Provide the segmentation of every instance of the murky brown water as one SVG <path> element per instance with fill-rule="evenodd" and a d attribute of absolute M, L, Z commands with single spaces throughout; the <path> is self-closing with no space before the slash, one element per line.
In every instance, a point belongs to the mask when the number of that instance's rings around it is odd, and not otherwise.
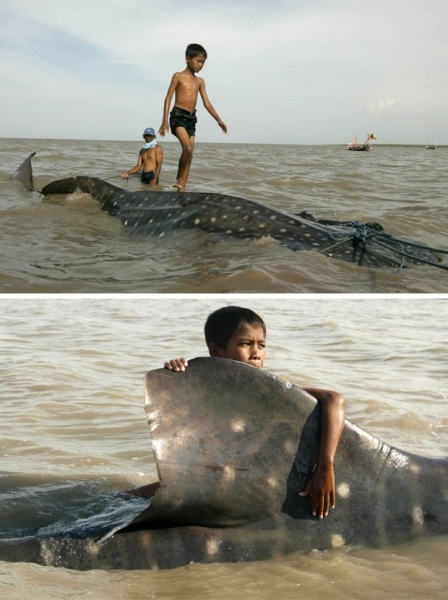
<path fill-rule="evenodd" d="M 145 421 L 142 378 L 146 370 L 160 367 L 165 359 L 178 355 L 194 356 L 206 354 L 202 330 L 207 314 L 226 303 L 246 304 L 264 316 L 268 329 L 267 369 L 299 385 L 327 386 L 345 393 L 348 417 L 371 433 L 399 448 L 427 455 L 448 455 L 447 362 L 448 300 L 431 297 L 261 297 L 247 296 L 153 297 L 0 297 L 0 379 L 2 406 L 0 433 L 0 536 L 15 527 L 39 527 L 49 522 L 64 500 L 68 519 L 90 501 L 92 481 L 106 490 L 123 489 L 155 478 L 148 428 Z M 448 539 L 447 535 L 382 549 L 346 548 L 329 552 L 290 555 L 259 563 L 202 565 L 195 564 L 168 571 L 102 571 L 78 572 L 18 563 L 0 563 L 0 597 L 15 600 L 32 597 L 36 600 L 69 598 L 178 599 L 186 600 L 211 599 L 325 599 L 445 599 L 448 587 L 447 557 Z M 39 495 L 43 485 L 50 486 L 51 494 Z"/>
<path fill-rule="evenodd" d="M 226 239 L 199 232 L 182 232 L 166 241 L 130 238 L 118 219 L 100 211 L 97 202 L 85 194 L 44 198 L 37 193 L 28 193 L 8 178 L 31 151 L 38 152 L 33 161 L 37 189 L 52 180 L 70 175 L 93 175 L 130 189 L 140 189 L 138 177 L 126 184 L 118 174 L 135 163 L 140 143 L 60 140 L 20 140 L 0 139 L 0 217 L 2 229 L 0 240 L 0 293 L 56 292 L 139 293 L 325 292 L 360 293 L 447 292 L 448 273 L 430 266 L 407 269 L 398 276 L 394 270 L 373 271 L 329 258 L 314 252 L 294 252 L 269 239 L 259 241 Z M 370 153 L 350 153 L 342 146 L 271 146 L 197 143 L 188 190 L 227 193 L 262 202 L 272 207 L 298 212 L 305 209 L 322 218 L 379 222 L 391 234 L 448 250 L 448 176 L 446 166 L 447 148 L 429 151 L 421 147 L 374 147 Z M 178 144 L 163 142 L 165 157 L 160 189 L 170 190 L 175 177 L 179 151 Z"/>

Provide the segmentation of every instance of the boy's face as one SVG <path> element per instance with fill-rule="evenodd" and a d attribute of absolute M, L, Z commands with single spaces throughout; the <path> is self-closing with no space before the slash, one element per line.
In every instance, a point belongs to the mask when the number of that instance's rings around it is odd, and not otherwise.
<path fill-rule="evenodd" d="M 262 327 L 255 327 L 244 322 L 235 334 L 229 340 L 226 349 L 217 347 L 214 343 L 210 344 L 209 349 L 210 355 L 239 361 L 262 369 L 264 364 L 266 349 L 266 341 L 264 332 Z"/>
<path fill-rule="evenodd" d="M 186 61 L 189 68 L 191 72 L 196 73 L 197 73 L 202 70 L 206 60 L 206 57 L 202 54 L 200 54 L 196 56 L 191 58 L 187 58 Z"/>

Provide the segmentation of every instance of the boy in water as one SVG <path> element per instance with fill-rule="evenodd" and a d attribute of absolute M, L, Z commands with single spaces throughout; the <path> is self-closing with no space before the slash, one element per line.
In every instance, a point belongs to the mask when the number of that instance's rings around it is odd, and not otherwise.
<path fill-rule="evenodd" d="M 235 306 L 222 307 L 208 316 L 205 326 L 205 337 L 210 356 L 226 358 L 239 361 L 259 368 L 263 367 L 266 351 L 266 327 L 264 321 L 252 310 Z M 317 399 L 321 407 L 321 440 L 315 468 L 306 487 L 299 495 L 304 496 L 311 494 L 311 513 L 320 518 L 328 515 L 329 509 L 335 507 L 336 492 L 333 465 L 337 447 L 345 421 L 344 398 L 337 392 L 315 388 L 302 388 Z M 177 372 L 185 371 L 188 363 L 184 357 L 165 362 L 164 367 Z"/>
<path fill-rule="evenodd" d="M 192 159 L 195 140 L 195 130 L 197 121 L 196 112 L 197 95 L 200 94 L 205 108 L 216 120 L 224 133 L 227 133 L 227 126 L 220 118 L 209 100 L 206 92 L 204 79 L 195 76 L 203 67 L 207 58 L 207 51 L 199 44 L 189 44 L 186 50 L 186 60 L 187 66 L 184 71 L 174 73 L 164 103 L 164 111 L 162 124 L 158 133 L 163 137 L 169 129 L 180 141 L 182 148 L 182 152 L 179 162 L 176 183 L 173 187 L 177 187 L 179 192 L 185 191 Z M 169 115 L 169 112 L 173 95 L 175 96 L 174 106 Z"/>
<path fill-rule="evenodd" d="M 155 132 L 153 128 L 149 127 L 144 130 L 143 135 L 145 143 L 139 153 L 137 164 L 130 170 L 122 173 L 121 177 L 126 179 L 131 175 L 140 171 L 142 171 L 141 178 L 142 183 L 153 185 L 158 184 L 163 160 L 163 149 L 157 144 Z"/>

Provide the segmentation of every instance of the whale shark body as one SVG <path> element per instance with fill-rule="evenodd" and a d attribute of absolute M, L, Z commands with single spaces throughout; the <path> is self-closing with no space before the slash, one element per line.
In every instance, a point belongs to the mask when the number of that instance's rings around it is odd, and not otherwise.
<path fill-rule="evenodd" d="M 379 223 L 361 223 L 357 221 L 339 221 L 318 219 L 306 211 L 296 214 L 273 208 L 255 201 L 224 194 L 188 192 L 128 191 L 95 177 L 77 176 L 54 181 L 44 187 L 41 192 L 44 196 L 59 194 L 71 194 L 79 190 L 89 194 L 98 200 L 102 209 L 119 218 L 130 235 L 154 237 L 162 241 L 182 229 L 196 229 L 232 238 L 256 238 L 270 237 L 292 250 L 314 250 L 327 256 L 362 266 L 378 268 L 392 267 L 399 270 L 412 264 L 426 264 L 448 270 L 448 265 L 442 264 L 439 256 L 448 252 L 388 234 Z M 27 189 L 33 189 L 31 162 L 32 152 L 12 177 L 23 183 Z"/>
<path fill-rule="evenodd" d="M 330 257 L 369 267 L 401 267 L 408 263 L 416 264 L 429 263 L 448 270 L 448 266 L 442 266 L 432 249 L 386 234 L 380 225 L 374 223 L 368 224 L 318 220 L 305 211 L 299 214 L 293 214 L 255 201 L 223 194 L 188 192 L 170 192 L 140 191 L 130 192 L 102 180 L 91 177 L 78 176 L 53 182 L 42 189 L 42 195 L 69 194 L 79 190 L 90 194 L 99 201 L 102 209 L 120 218 L 127 231 L 132 235 L 164 237 L 170 232 L 180 229 L 199 229 L 212 233 L 220 233 L 228 237 L 251 238 L 271 237 L 292 250 L 316 250 Z"/>
<path fill-rule="evenodd" d="M 192 360 L 182 375 L 162 368 L 148 373 L 145 378 L 146 410 L 160 486 L 143 511 L 118 527 L 84 536 L 74 527 L 72 532 L 0 541 L 0 560 L 29 562 L 75 569 L 154 569 L 173 568 L 193 562 L 238 562 L 268 559 L 280 554 L 337 548 L 347 545 L 379 546 L 399 543 L 425 535 L 448 534 L 448 459 L 417 456 L 388 445 L 346 419 L 335 462 L 337 493 L 336 506 L 324 520 L 311 516 L 309 498 L 296 495 L 305 487 L 315 462 L 320 432 L 320 411 L 317 401 L 298 387 L 269 373 L 241 363 L 221 358 L 199 358 Z"/>

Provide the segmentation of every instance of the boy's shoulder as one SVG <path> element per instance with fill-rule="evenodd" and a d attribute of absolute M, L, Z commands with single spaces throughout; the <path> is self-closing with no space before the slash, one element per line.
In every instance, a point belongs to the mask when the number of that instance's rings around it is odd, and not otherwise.
<path fill-rule="evenodd" d="M 185 79 L 183 78 L 189 79 L 193 78 L 199 82 L 204 82 L 203 78 L 200 77 L 195 74 L 191 73 L 187 67 L 185 70 L 177 72 L 174 73 L 172 79 Z"/>

